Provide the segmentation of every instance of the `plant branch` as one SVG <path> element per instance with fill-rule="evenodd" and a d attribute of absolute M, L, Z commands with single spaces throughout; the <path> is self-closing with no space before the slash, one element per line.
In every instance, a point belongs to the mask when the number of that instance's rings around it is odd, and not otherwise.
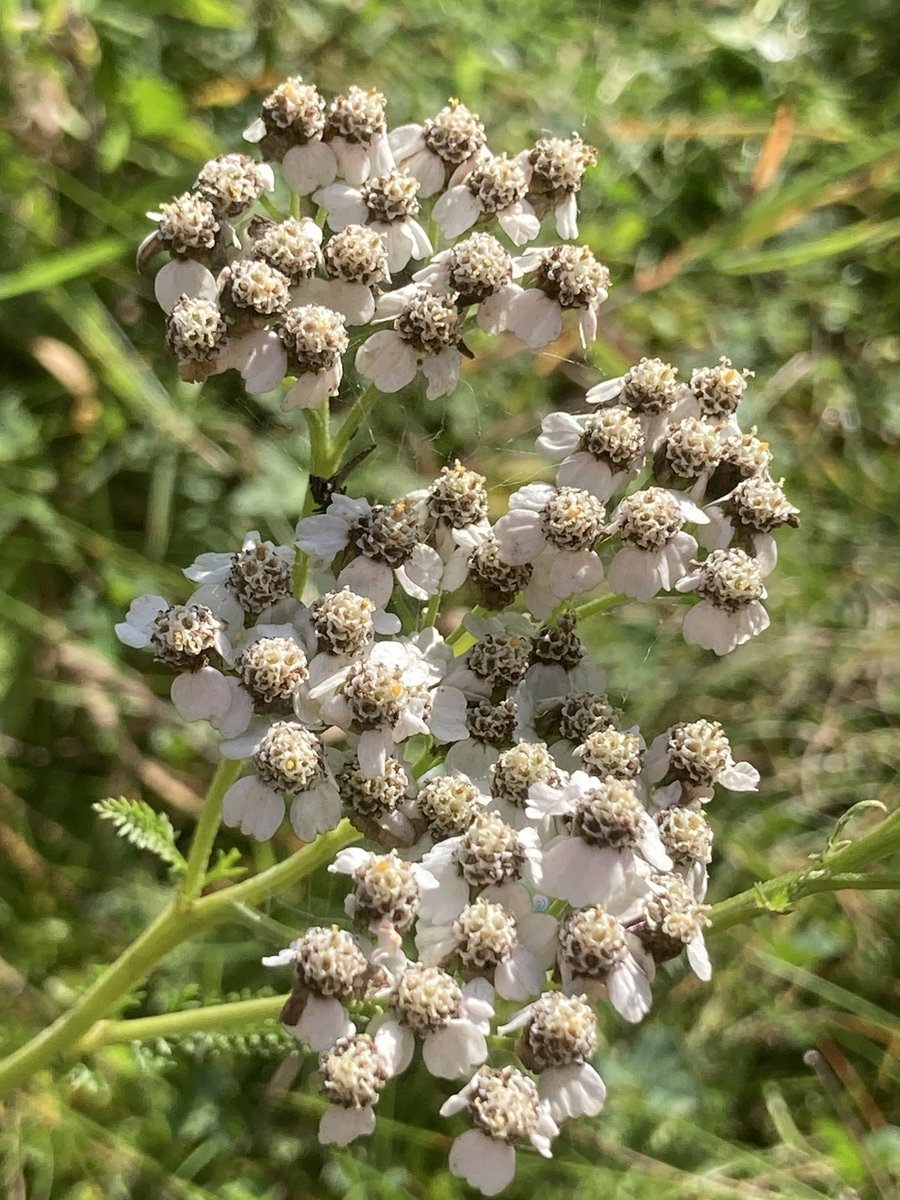
<path fill-rule="evenodd" d="M 181 890 L 182 902 L 189 902 L 199 895 L 203 885 L 214 841 L 221 821 L 222 803 L 225 793 L 238 777 L 242 766 L 241 762 L 222 758 L 206 795 L 193 837 Z"/>
<path fill-rule="evenodd" d="M 710 914 L 713 929 L 717 932 L 754 919 L 763 914 L 777 914 L 789 911 L 796 901 L 808 895 L 851 888 L 860 890 L 895 889 L 900 879 L 895 873 L 876 876 L 857 874 L 861 869 L 900 848 L 900 808 L 866 835 L 825 855 L 822 859 L 798 870 L 783 874 L 716 904 Z"/>

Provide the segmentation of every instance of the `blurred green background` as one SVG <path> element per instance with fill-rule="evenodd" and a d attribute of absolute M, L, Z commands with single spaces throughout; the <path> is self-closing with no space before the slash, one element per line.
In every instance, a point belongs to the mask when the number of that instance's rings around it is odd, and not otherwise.
<path fill-rule="evenodd" d="M 676 600 L 627 606 L 589 631 L 617 697 L 649 736 L 677 719 L 717 716 L 763 776 L 758 795 L 723 795 L 710 811 L 717 835 L 714 899 L 806 861 L 852 802 L 892 799 L 900 708 L 898 597 L 900 266 L 898 23 L 889 0 L 631 1 L 279 4 L 231 0 L 51 0 L 31 6 L 11 0 L 1 6 L 4 102 L 0 238 L 0 679 L 3 763 L 0 773 L 0 975 L 8 1049 L 45 1026 L 162 905 L 166 868 L 118 839 L 90 806 L 105 795 L 144 796 L 187 832 L 216 756 L 212 737 L 173 718 L 162 671 L 117 644 L 111 628 L 137 592 L 188 593 L 179 569 L 202 550 L 230 548 L 251 526 L 287 541 L 304 493 L 300 423 L 223 376 L 200 390 L 181 384 L 162 347 L 162 317 L 131 263 L 150 208 L 189 186 L 204 159 L 235 148 L 264 91 L 297 72 L 332 95 L 354 82 L 386 92 L 392 124 L 425 118 L 455 94 L 483 115 L 493 148 L 515 151 L 539 134 L 578 131 L 601 152 L 582 194 L 582 231 L 616 283 L 587 364 L 573 341 L 534 361 L 504 340 L 488 343 L 450 400 L 386 397 L 370 423 L 379 450 L 354 477 L 354 489 L 403 491 L 457 453 L 490 477 L 496 499 L 541 468 L 529 449 L 540 413 L 575 401 L 585 385 L 650 353 L 671 359 L 685 375 L 725 354 L 756 372 L 745 416 L 769 439 L 804 527 L 780 535 L 781 564 L 770 585 L 771 630 L 722 662 L 681 643 Z M 846 893 L 805 900 L 799 912 L 715 937 L 713 984 L 701 986 L 678 965 L 662 978 L 652 1016 L 635 1030 L 608 1014 L 598 1066 L 611 1088 L 606 1113 L 565 1127 L 551 1163 L 523 1153 L 511 1198 L 553 1188 L 559 1196 L 890 1199 L 899 1185 L 897 908 L 890 893 Z M 357 1197 L 451 1200 L 466 1190 L 445 1171 L 449 1134 L 435 1110 L 450 1088 L 411 1075 L 381 1100 L 377 1137 L 324 1155 L 314 1137 L 321 1103 L 308 1083 L 313 1061 L 297 1057 L 274 1025 L 246 1036 L 119 1048 L 62 1064 L 0 1110 L 0 1186 L 9 1200 Z M 181 948 L 126 1010 L 137 1016 L 262 990 L 259 956 L 282 944 L 273 920 L 296 929 L 340 906 L 329 880 L 279 900 L 265 917 Z M 245 840 L 225 831 L 218 845 L 252 855 Z M 877 824 L 871 811 L 853 819 L 850 836 Z"/>

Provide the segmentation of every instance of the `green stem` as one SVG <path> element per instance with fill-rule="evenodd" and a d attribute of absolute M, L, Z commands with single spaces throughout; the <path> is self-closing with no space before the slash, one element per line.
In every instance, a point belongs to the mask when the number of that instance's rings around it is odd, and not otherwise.
<path fill-rule="evenodd" d="M 626 597 L 616 593 L 611 593 L 575 607 L 574 611 L 580 621 L 590 617 L 607 611 L 626 601 Z"/>
<path fill-rule="evenodd" d="M 760 915 L 783 913 L 790 910 L 795 901 L 808 895 L 850 888 L 865 890 L 885 887 L 889 889 L 897 885 L 897 875 L 872 876 L 858 875 L 860 869 L 900 848 L 900 808 L 867 834 L 852 843 L 830 853 L 824 860 L 774 878 L 716 904 L 710 914 L 713 927 L 717 932 L 754 919 Z"/>
<path fill-rule="evenodd" d="M 353 438 L 361 426 L 368 417 L 380 393 L 374 385 L 370 385 L 354 403 L 347 413 L 340 427 L 334 436 L 332 448 L 336 470 Z"/>
<path fill-rule="evenodd" d="M 334 472 L 334 455 L 330 433 L 330 417 L 329 406 L 327 398 L 320 408 L 304 410 L 310 441 L 310 474 L 327 480 Z"/>
<path fill-rule="evenodd" d="M 288 887 L 330 860 L 337 851 L 361 835 L 345 819 L 335 828 L 284 861 L 255 877 L 191 902 L 181 896 L 171 903 L 74 1004 L 69 1010 L 29 1042 L 0 1062 L 0 1094 L 23 1083 L 72 1047 L 127 996 L 171 950 L 199 931 L 232 915 L 234 906 L 257 902 L 279 889 Z"/>
<path fill-rule="evenodd" d="M 202 924 L 212 923 L 230 915 L 231 908 L 237 904 L 245 905 L 257 903 L 275 892 L 289 887 L 332 859 L 337 852 L 362 836 L 345 818 L 332 830 L 322 835 L 287 859 L 254 877 L 208 895 L 195 904 L 194 913 Z"/>
<path fill-rule="evenodd" d="M 242 766 L 240 762 L 222 758 L 206 795 L 194 835 L 180 892 L 182 900 L 189 902 L 199 895 L 202 889 L 214 841 L 220 824 L 223 798 L 226 792 L 239 776 Z"/>
<path fill-rule="evenodd" d="M 70 1009 L 30 1041 L 0 1062 L 0 1095 L 24 1083 L 36 1072 L 47 1066 L 59 1055 L 68 1050 L 105 1014 L 115 1009 L 135 986 L 140 983 L 159 961 L 187 937 L 190 931 L 190 922 L 172 902 L 73 1005 Z"/>
<path fill-rule="evenodd" d="M 106 1020 L 98 1022 L 77 1046 L 79 1052 L 89 1051 L 104 1045 L 182 1036 L 205 1032 L 237 1028 L 278 1017 L 288 996 L 282 995 L 207 1006 L 131 1020 Z"/>

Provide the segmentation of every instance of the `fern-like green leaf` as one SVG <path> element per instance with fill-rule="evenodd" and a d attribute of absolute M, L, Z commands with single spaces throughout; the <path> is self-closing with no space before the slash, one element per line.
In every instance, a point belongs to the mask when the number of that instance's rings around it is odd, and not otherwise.
<path fill-rule="evenodd" d="M 105 799 L 93 805 L 101 818 L 111 821 L 118 834 L 140 849 L 148 850 L 179 872 L 185 871 L 186 861 L 175 846 L 176 834 L 167 815 L 156 811 L 144 801 L 120 797 Z"/>

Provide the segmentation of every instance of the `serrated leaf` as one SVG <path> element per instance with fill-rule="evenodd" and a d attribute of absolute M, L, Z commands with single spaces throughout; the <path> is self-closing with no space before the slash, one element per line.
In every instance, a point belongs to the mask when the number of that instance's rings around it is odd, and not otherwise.
<path fill-rule="evenodd" d="M 186 861 L 175 846 L 176 833 L 167 815 L 156 811 L 144 801 L 120 797 L 106 799 L 93 805 L 101 818 L 112 822 L 118 834 L 140 849 L 148 850 L 179 872 L 185 871 Z"/>

